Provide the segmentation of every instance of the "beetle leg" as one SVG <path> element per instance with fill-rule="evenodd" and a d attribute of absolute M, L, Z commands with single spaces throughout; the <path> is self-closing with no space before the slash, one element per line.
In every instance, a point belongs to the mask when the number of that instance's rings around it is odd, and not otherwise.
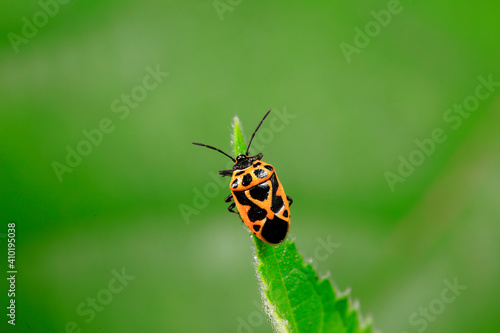
<path fill-rule="evenodd" d="M 234 199 L 232 194 L 231 194 L 223 200 L 226 202 L 233 202 L 229 205 L 228 210 L 229 211 L 233 213 L 238 214 L 240 213 L 236 211 L 234 211 L 235 204 Z"/>
<path fill-rule="evenodd" d="M 234 202 L 229 205 L 231 206 L 228 206 L 228 211 L 236 214 L 240 214 L 238 213 L 240 212 L 234 211 L 235 204 Z"/>
<path fill-rule="evenodd" d="M 219 175 L 224 176 L 232 176 L 234 170 L 221 170 L 220 172 L 219 170 Z"/>
<path fill-rule="evenodd" d="M 287 198 L 289 202 L 289 205 L 290 207 L 293 202 L 293 199 L 289 196 L 287 196 Z"/>

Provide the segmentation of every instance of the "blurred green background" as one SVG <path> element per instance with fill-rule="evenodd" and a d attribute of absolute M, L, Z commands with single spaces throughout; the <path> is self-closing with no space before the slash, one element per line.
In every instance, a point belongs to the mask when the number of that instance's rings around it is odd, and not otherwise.
<path fill-rule="evenodd" d="M 350 288 L 363 313 L 372 317 L 375 327 L 385 332 L 492 332 L 498 327 L 500 178 L 499 84 L 500 80 L 499 1 L 475 3 L 445 1 L 269 2 L 259 1 L 65 1 L 23 2 L 3 1 L 0 17 L 0 127 L 0 257 L 2 276 L 7 276 L 7 222 L 16 221 L 17 270 L 15 329 L 6 323 L 7 285 L 5 277 L 0 284 L 1 316 L 0 331 L 37 332 L 273 332 L 260 309 L 260 296 L 253 266 L 252 241 L 240 221 L 226 210 L 227 179 L 216 180 L 215 172 L 231 165 L 226 156 L 189 144 L 194 141 L 212 144 L 232 154 L 230 136 L 232 116 L 239 115 L 248 138 L 267 109 L 274 109 L 256 140 L 253 153 L 264 152 L 264 159 L 275 166 L 288 195 L 293 197 L 291 234 L 304 257 L 313 259 L 319 273 L 330 274 L 340 291 Z M 455 279 L 466 288 L 450 303 L 443 302 L 442 293 Z M 429 143 L 435 130 L 441 131 L 441 142 Z M 71 150 L 83 152 L 79 158 L 67 156 Z M 323 245 L 335 242 L 334 250 Z"/>

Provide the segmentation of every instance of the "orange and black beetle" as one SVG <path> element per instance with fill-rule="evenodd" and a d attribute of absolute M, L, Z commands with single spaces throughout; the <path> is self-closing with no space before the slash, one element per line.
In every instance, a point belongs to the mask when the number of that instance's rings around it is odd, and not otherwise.
<path fill-rule="evenodd" d="M 227 156 L 235 163 L 232 169 L 219 171 L 220 176 L 232 176 L 229 188 L 231 192 L 224 202 L 234 201 L 228 208 L 229 212 L 238 213 L 251 232 L 264 242 L 274 244 L 282 243 L 288 232 L 290 224 L 290 212 L 289 207 L 293 202 L 292 198 L 286 195 L 273 166 L 262 161 L 263 153 L 252 156 L 248 155 L 252 141 L 258 129 L 271 110 L 269 110 L 258 125 L 251 137 L 246 153 L 238 155 L 235 159 L 221 150 L 212 146 L 193 142 L 193 144 L 206 147 L 217 151 Z M 236 205 L 238 212 L 233 210 Z"/>

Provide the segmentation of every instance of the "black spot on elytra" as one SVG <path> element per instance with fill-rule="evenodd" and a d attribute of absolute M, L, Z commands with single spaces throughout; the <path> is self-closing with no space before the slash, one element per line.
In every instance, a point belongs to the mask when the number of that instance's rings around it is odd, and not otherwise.
<path fill-rule="evenodd" d="M 266 177 L 267 176 L 267 172 L 265 170 L 259 169 L 257 169 L 253 171 L 254 175 L 259 178 L 261 178 L 261 179 Z"/>
<path fill-rule="evenodd" d="M 266 210 L 262 209 L 256 205 L 251 201 L 248 199 L 245 193 L 247 191 L 237 191 L 233 192 L 235 200 L 236 201 L 241 205 L 250 206 L 250 208 L 248 212 L 248 217 L 251 222 L 256 222 L 254 221 L 262 220 L 266 217 L 267 213 Z"/>
<path fill-rule="evenodd" d="M 243 175 L 242 184 L 244 186 L 248 186 L 252 181 L 252 177 L 251 175 L 247 173 L 247 175 L 246 173 L 244 177 Z"/>
<path fill-rule="evenodd" d="M 288 230 L 289 224 L 275 215 L 273 219 L 267 219 L 262 229 L 261 235 L 266 241 L 270 243 L 275 244 L 282 242 L 286 236 Z"/>
<path fill-rule="evenodd" d="M 262 209 L 259 207 L 253 204 L 252 205 L 249 211 L 248 212 L 248 217 L 251 222 L 262 220 L 265 218 L 267 214 L 266 210 Z"/>
<path fill-rule="evenodd" d="M 249 190 L 249 193 L 252 198 L 257 200 L 262 201 L 266 200 L 269 194 L 269 185 L 266 181 L 262 183 L 253 187 Z"/>
<path fill-rule="evenodd" d="M 271 209 L 274 213 L 278 213 L 282 208 L 284 205 L 284 203 L 281 197 L 279 196 L 275 196 L 272 201 L 271 208 Z"/>
<path fill-rule="evenodd" d="M 254 205 L 246 196 L 244 191 L 234 191 L 233 193 L 234 197 L 239 204 L 249 206 Z"/>
<path fill-rule="evenodd" d="M 244 173 L 246 171 L 240 171 L 236 173 L 235 176 L 238 176 Z"/>
<path fill-rule="evenodd" d="M 238 184 L 238 179 L 235 179 L 232 184 L 231 187 L 234 188 L 232 189 L 237 188 Z"/>
<path fill-rule="evenodd" d="M 273 167 L 270 165 L 265 165 L 264 167 L 269 170 L 272 171 L 273 171 Z"/>
<path fill-rule="evenodd" d="M 277 190 L 279 186 L 279 184 L 275 175 L 276 174 L 273 174 L 270 179 L 271 180 L 272 188 L 272 198 L 271 209 L 274 213 L 278 213 L 282 208 L 284 205 L 283 199 L 279 196 L 276 195 Z"/>
<path fill-rule="evenodd" d="M 253 229 L 257 232 L 260 230 L 261 226 L 256 224 L 254 226 L 253 224 Z"/>
<path fill-rule="evenodd" d="M 284 210 L 283 215 L 284 217 L 288 217 L 289 215 L 288 210 Z"/>
<path fill-rule="evenodd" d="M 255 163 L 254 162 L 253 166 L 256 167 L 260 166 L 262 164 L 260 161 Z"/>

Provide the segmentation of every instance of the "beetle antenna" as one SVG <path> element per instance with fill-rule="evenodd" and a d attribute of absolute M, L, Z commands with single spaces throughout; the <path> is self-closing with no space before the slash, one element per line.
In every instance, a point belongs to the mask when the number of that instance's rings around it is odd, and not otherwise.
<path fill-rule="evenodd" d="M 248 155 L 252 141 L 256 133 L 262 124 L 263 122 L 271 111 L 270 109 L 264 116 L 258 125 L 253 133 L 249 142 L 248 147 L 246 153 L 247 157 Z"/>
<path fill-rule="evenodd" d="M 221 153 L 230 158 L 234 163 L 236 162 L 234 158 L 229 155 L 221 150 L 215 147 L 208 145 L 200 143 L 192 142 L 192 144 L 200 146 L 208 147 L 206 148 L 212 149 Z"/>

